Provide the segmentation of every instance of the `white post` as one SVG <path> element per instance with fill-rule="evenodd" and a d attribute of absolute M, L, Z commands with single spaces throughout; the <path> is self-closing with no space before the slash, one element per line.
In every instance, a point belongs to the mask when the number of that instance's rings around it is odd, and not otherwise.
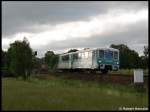
<path fill-rule="evenodd" d="M 134 69 L 134 83 L 143 83 L 144 82 L 143 79 L 143 70 L 141 69 Z"/>
<path fill-rule="evenodd" d="M 143 70 L 141 69 L 134 69 L 134 81 L 135 87 L 138 91 L 143 92 L 144 90 L 144 86 L 143 81 L 144 83 L 143 78 Z"/>

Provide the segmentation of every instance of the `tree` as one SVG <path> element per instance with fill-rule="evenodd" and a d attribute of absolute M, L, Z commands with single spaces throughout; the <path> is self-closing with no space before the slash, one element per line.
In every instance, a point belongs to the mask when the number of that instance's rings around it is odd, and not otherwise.
<path fill-rule="evenodd" d="M 119 58 L 120 56 L 120 68 L 130 68 L 128 69 L 135 68 L 139 68 L 140 66 L 140 58 L 137 52 L 128 48 L 129 47 L 123 44 L 116 45 L 112 44 L 110 47 L 118 49 L 120 51 L 119 55 L 120 53 Z"/>
<path fill-rule="evenodd" d="M 33 69 L 39 70 L 42 64 L 41 59 L 36 57 L 34 57 L 33 60 Z"/>
<path fill-rule="evenodd" d="M 6 52 L 2 50 L 1 49 L 2 55 L 2 65 L 1 66 L 2 68 L 7 66 L 7 52 Z"/>
<path fill-rule="evenodd" d="M 142 68 L 148 68 L 148 64 L 149 60 L 148 62 L 149 58 L 148 46 L 144 46 L 144 50 L 143 53 L 144 55 L 140 57 L 141 63 L 140 63 Z"/>
<path fill-rule="evenodd" d="M 149 53 L 148 50 L 149 52 L 148 46 L 144 46 L 144 51 L 143 52 L 146 59 L 150 58 L 149 57 Z"/>
<path fill-rule="evenodd" d="M 48 65 L 49 69 L 55 69 L 57 67 L 58 59 L 58 55 L 55 55 L 53 51 L 47 51 L 45 54 L 44 60 L 45 58 L 45 63 Z"/>
<path fill-rule="evenodd" d="M 67 53 L 79 51 L 76 49 L 70 49 Z"/>
<path fill-rule="evenodd" d="M 1 50 L 2 54 L 1 53 L 2 57 L 2 65 L 1 66 L 3 74 L 5 72 L 9 72 L 8 69 L 9 59 L 8 61 L 7 51 L 5 51 Z"/>
<path fill-rule="evenodd" d="M 144 52 L 143 50 L 145 60 L 145 64 L 146 68 L 148 68 L 149 56 L 149 50 L 148 46 L 144 46 Z"/>
<path fill-rule="evenodd" d="M 30 75 L 32 68 L 32 57 L 33 59 L 32 49 L 31 49 L 28 41 L 25 37 L 23 41 L 15 41 L 14 43 L 10 44 L 10 48 L 8 50 L 8 57 L 10 62 L 9 65 L 9 70 L 14 74 L 15 74 L 16 77 L 21 76 L 25 79 L 27 79 Z"/>

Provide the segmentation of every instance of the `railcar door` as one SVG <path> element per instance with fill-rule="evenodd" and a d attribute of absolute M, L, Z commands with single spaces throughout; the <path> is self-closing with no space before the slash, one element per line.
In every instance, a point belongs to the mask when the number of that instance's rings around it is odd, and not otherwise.
<path fill-rule="evenodd" d="M 97 61 L 96 60 L 97 56 L 97 52 L 98 51 L 94 50 L 92 52 L 92 69 L 98 68 L 97 67 Z"/>
<path fill-rule="evenodd" d="M 71 63 L 70 67 L 72 70 L 73 66 L 73 60 L 74 62 L 73 58 L 73 54 L 71 54 L 70 57 L 70 63 Z"/>

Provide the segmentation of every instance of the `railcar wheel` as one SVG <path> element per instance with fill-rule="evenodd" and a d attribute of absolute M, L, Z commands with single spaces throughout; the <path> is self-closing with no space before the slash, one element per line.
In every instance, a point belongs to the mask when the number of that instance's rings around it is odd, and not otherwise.
<path fill-rule="evenodd" d="M 58 73 L 62 73 L 64 71 L 60 69 L 59 69 L 55 71 Z"/>
<path fill-rule="evenodd" d="M 107 74 L 108 73 L 108 69 L 104 69 L 100 71 L 104 74 Z"/>
<path fill-rule="evenodd" d="M 96 70 L 90 70 L 90 74 L 91 73 L 95 74 L 96 72 Z"/>

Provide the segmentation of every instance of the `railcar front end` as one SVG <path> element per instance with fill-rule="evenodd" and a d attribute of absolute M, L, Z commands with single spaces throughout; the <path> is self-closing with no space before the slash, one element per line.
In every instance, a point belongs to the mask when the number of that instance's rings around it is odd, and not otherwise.
<path fill-rule="evenodd" d="M 104 73 L 107 73 L 109 69 L 111 72 L 111 70 L 116 71 L 119 69 L 119 51 L 115 49 L 111 50 L 112 49 L 104 49 L 106 50 L 101 49 L 99 50 L 97 50 L 96 53 L 96 59 L 98 67 L 98 69 Z"/>

